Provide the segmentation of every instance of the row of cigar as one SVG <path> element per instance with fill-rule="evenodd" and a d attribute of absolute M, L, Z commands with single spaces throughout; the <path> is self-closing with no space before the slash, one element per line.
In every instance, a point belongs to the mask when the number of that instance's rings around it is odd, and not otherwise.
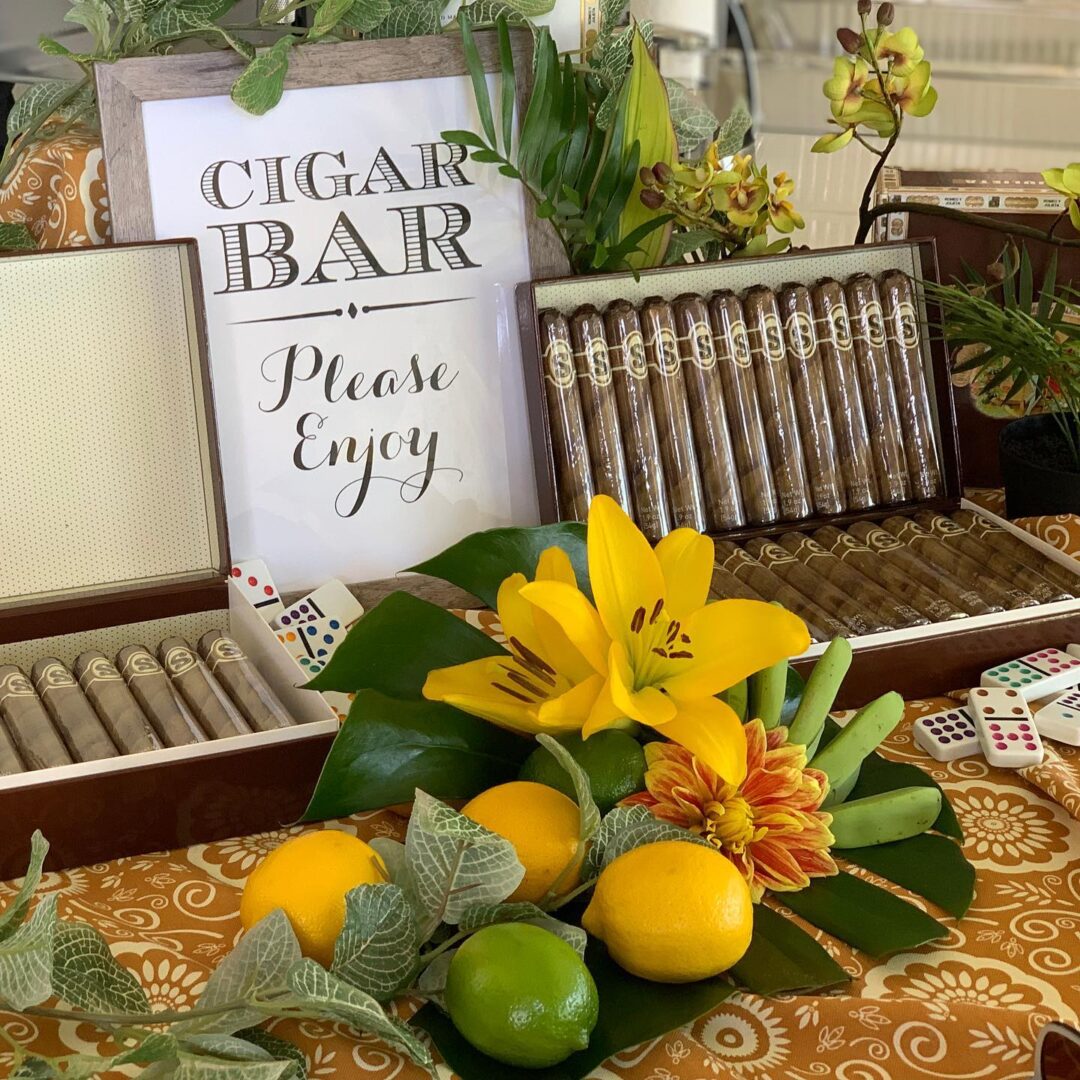
<path fill-rule="evenodd" d="M 879 524 L 859 521 L 844 531 L 831 525 L 808 533 L 786 532 L 776 540 L 752 539 L 740 546 L 730 541 L 717 541 L 712 597 L 777 601 L 804 620 L 814 640 L 875 633 L 1056 602 L 1080 596 L 1080 577 L 1007 531 L 966 509 L 947 516 L 927 511 L 887 518 Z"/>
<path fill-rule="evenodd" d="M 202 742 L 293 725 L 295 721 L 236 642 L 217 629 L 202 636 L 195 651 L 183 638 L 171 637 L 160 643 L 156 658 L 141 644 L 121 649 L 114 662 L 97 649 L 81 653 L 70 670 L 57 658 L 47 657 L 35 662 L 29 678 L 17 665 L 0 665 L 0 776 Z"/>
<path fill-rule="evenodd" d="M 601 492 L 617 500 L 651 539 L 682 526 L 710 532 L 934 498 L 943 488 L 913 281 L 896 269 L 875 278 L 860 273 L 843 284 L 828 278 L 809 288 L 801 284 L 751 288 L 741 297 L 725 289 L 708 298 L 686 293 L 672 302 L 650 298 L 639 308 L 617 299 L 602 314 L 588 304 L 569 317 L 550 308 L 540 315 L 544 375 L 561 518 L 584 521 L 592 497 Z"/>

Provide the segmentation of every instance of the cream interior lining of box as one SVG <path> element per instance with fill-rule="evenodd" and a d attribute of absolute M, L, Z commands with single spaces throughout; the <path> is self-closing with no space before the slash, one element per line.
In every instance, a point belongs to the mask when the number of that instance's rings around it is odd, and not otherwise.
<path fill-rule="evenodd" d="M 166 244 L 0 258 L 0 386 L 4 416 L 0 421 L 0 469 L 6 494 L 0 517 L 0 604 L 16 604 L 57 595 L 76 595 L 215 573 L 221 564 L 194 295 L 186 245 Z"/>

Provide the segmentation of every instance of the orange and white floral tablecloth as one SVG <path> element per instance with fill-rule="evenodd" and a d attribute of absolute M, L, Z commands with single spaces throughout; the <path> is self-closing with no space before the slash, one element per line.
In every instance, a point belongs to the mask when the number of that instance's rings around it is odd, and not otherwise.
<path fill-rule="evenodd" d="M 904 1080 L 920 1078 L 1031 1080 L 1033 1047 L 1039 1028 L 1052 1017 L 1078 1024 L 1080 981 L 1080 750 L 1053 744 L 1043 765 L 1022 775 L 990 768 L 980 756 L 942 766 L 928 758 L 912 744 L 910 719 L 946 706 L 940 701 L 911 704 L 907 721 L 886 744 L 889 755 L 927 768 L 946 788 L 965 834 L 965 852 L 978 871 L 977 897 L 967 916 L 958 922 L 929 906 L 951 929 L 948 940 L 882 961 L 860 954 L 808 927 L 854 978 L 843 993 L 772 1000 L 746 995 L 734 998 L 687 1028 L 627 1051 L 592 1074 L 598 1080 Z M 60 894 L 60 915 L 93 922 L 109 940 L 119 960 L 139 974 L 156 1008 L 183 1008 L 194 1003 L 213 969 L 241 934 L 237 910 L 242 883 L 260 857 L 299 827 L 161 854 L 129 858 L 46 876 L 45 887 Z M 281 1022 L 275 1030 L 304 1048 L 312 1078 L 421 1080 L 421 1072 L 373 1039 L 357 1040 L 330 1025 Z M 0 1013 L 0 1024 L 21 1041 L 31 1037 L 42 1052 L 108 1051 L 92 1029 L 69 1022 L 31 1021 Z M 404 819 L 388 812 L 375 812 L 324 825 L 360 835 L 403 838 Z M 0 905 L 14 889 L 0 884 Z M 0 1052 L 0 1077 L 10 1058 Z"/>

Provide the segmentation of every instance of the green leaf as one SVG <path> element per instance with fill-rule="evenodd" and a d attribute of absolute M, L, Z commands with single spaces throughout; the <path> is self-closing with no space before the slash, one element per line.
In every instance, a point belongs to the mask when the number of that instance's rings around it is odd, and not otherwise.
<path fill-rule="evenodd" d="M 183 1055 L 173 1076 L 175 1080 L 287 1080 L 288 1076 L 295 1075 L 293 1062 L 253 1062 L 215 1061 L 206 1058 Z"/>
<path fill-rule="evenodd" d="M 392 7 L 391 0 L 353 0 L 352 6 L 347 10 L 341 18 L 341 24 L 351 30 L 362 33 L 370 33 L 383 23 L 391 13 Z"/>
<path fill-rule="evenodd" d="M 22 94 L 9 113 L 7 120 L 7 133 L 9 140 L 13 140 L 40 120 L 49 116 L 78 90 L 80 83 L 66 80 L 51 80 L 33 84 Z"/>
<path fill-rule="evenodd" d="M 707 244 L 716 239 L 716 234 L 709 230 L 703 229 L 690 229 L 673 232 L 666 257 L 668 266 L 684 262 L 687 255 L 691 254 L 700 250 Z"/>
<path fill-rule="evenodd" d="M 441 923 L 456 924 L 468 909 L 477 904 L 501 902 L 515 890 L 524 876 L 524 869 L 511 843 L 418 789 L 406 839 L 406 849 L 411 877 L 416 893 L 430 920 L 421 936 L 426 941 Z"/>
<path fill-rule="evenodd" d="M 462 39 L 462 44 L 469 73 L 473 86 L 475 100 L 483 129 L 490 144 L 495 147 L 498 142 L 486 72 L 475 41 L 469 17 L 463 11 L 458 18 Z"/>
<path fill-rule="evenodd" d="M 795 923 L 762 904 L 756 904 L 754 908 L 753 936 L 748 951 L 729 973 L 751 992 L 766 996 L 795 991 L 814 991 L 848 982 L 851 978 L 812 937 L 807 934 Z"/>
<path fill-rule="evenodd" d="M 375 999 L 329 973 L 313 960 L 304 958 L 294 966 L 289 978 L 289 987 L 298 1000 L 294 1002 L 309 1012 L 314 1017 L 347 1023 L 357 1031 L 376 1035 L 404 1053 L 416 1064 L 434 1073 L 434 1063 L 427 1049 L 407 1026 L 388 1016 Z"/>
<path fill-rule="evenodd" d="M 412 0 L 412 2 L 399 2 L 392 5 L 390 15 L 367 36 L 372 39 L 383 39 L 416 36 L 432 35 L 440 32 L 442 12 L 447 0 Z"/>
<path fill-rule="evenodd" d="M 235 0 L 167 0 L 147 19 L 147 34 L 151 39 L 160 40 L 180 37 L 192 31 L 203 31 L 208 24 L 212 24 L 223 16 L 233 7 Z"/>
<path fill-rule="evenodd" d="M 948 837 L 928 833 L 893 843 L 865 848 L 846 849 L 843 858 L 925 898 L 957 918 L 962 918 L 972 903 L 975 895 L 976 877 L 974 868 L 964 856 L 958 844 Z"/>
<path fill-rule="evenodd" d="M 268 1051 L 248 1041 L 224 1034 L 186 1035 L 179 1040 L 180 1049 L 194 1052 L 201 1055 L 241 1062 L 250 1061 L 272 1061 L 273 1057 Z"/>
<path fill-rule="evenodd" d="M 478 135 L 472 132 L 460 130 L 449 130 L 441 132 L 441 137 L 444 141 L 461 145 L 472 148 L 483 149 L 487 149 L 487 143 Z"/>
<path fill-rule="evenodd" d="M 707 141 L 711 140 L 720 126 L 720 121 L 711 109 L 691 95 L 684 85 L 673 79 L 664 79 L 668 94 L 672 119 L 681 154 L 685 157 L 691 156 Z"/>
<path fill-rule="evenodd" d="M 673 824 L 655 818 L 645 806 L 627 807 L 617 807 L 604 817 L 589 853 L 589 864 L 596 871 L 602 870 L 620 855 L 643 845 L 664 840 L 676 840 L 709 845 L 687 830 Z"/>
<path fill-rule="evenodd" d="M 58 921 L 54 933 L 52 960 L 52 985 L 55 994 L 77 1008 L 96 1013 L 144 1013 L 150 1011 L 150 1002 L 139 980 L 115 959 L 105 938 L 97 929 L 87 923 Z"/>
<path fill-rule="evenodd" d="M 524 923 L 536 926 L 554 934 L 572 946 L 580 955 L 584 956 L 588 936 L 581 928 L 558 920 L 536 905 L 528 902 L 509 902 L 498 904 L 482 904 L 467 908 L 458 925 L 460 930 L 472 932 L 488 926 L 505 923 Z"/>
<path fill-rule="evenodd" d="M 5 1003 L 17 1012 L 44 1002 L 52 993 L 51 976 L 53 939 L 56 925 L 57 894 L 50 894 L 39 901 L 29 919 L 0 943 L 0 1003 Z"/>
<path fill-rule="evenodd" d="M 295 1080 L 307 1080 L 307 1071 L 306 1056 L 303 1051 L 292 1043 L 273 1034 L 260 1027 L 252 1027 L 236 1032 L 236 1037 L 249 1042 L 265 1050 L 276 1060 L 291 1060 L 295 1066 Z"/>
<path fill-rule="evenodd" d="M 798 892 L 784 893 L 777 898 L 793 912 L 824 931 L 876 957 L 916 948 L 922 944 L 949 936 L 947 928 L 924 912 L 891 893 L 844 872 L 834 876 L 813 879 L 808 887 Z"/>
<path fill-rule="evenodd" d="M 49 849 L 49 844 L 39 829 L 35 830 L 31 838 L 31 848 L 28 869 L 15 896 L 0 914 L 0 942 L 15 933 L 22 924 L 28 911 L 34 895 L 40 883 L 43 864 Z"/>
<path fill-rule="evenodd" d="M 499 18 L 498 25 L 501 70 L 502 74 L 500 89 L 500 108 L 502 116 L 502 126 L 503 148 L 508 159 L 513 151 L 514 125 L 513 121 L 516 104 L 516 94 L 517 90 L 515 64 L 508 23 L 505 18 Z"/>
<path fill-rule="evenodd" d="M 237 1001 L 245 1001 L 285 989 L 290 969 L 300 957 L 300 947 L 287 916 L 279 908 L 267 916 L 241 938 L 240 942 L 213 972 L 195 1010 L 216 1008 Z M 239 1008 L 228 1012 L 202 1017 L 197 1015 L 176 1025 L 177 1034 L 229 1034 L 258 1023 L 266 1015 L 255 1009 Z"/>
<path fill-rule="evenodd" d="M 726 120 L 721 124 L 716 136 L 717 150 L 721 159 L 737 153 L 745 144 L 747 136 L 753 124 L 752 116 L 741 101 L 734 108 Z"/>
<path fill-rule="evenodd" d="M 354 0 L 324 0 L 319 5 L 307 37 L 307 41 L 316 41 L 333 32 L 338 25 L 347 17 L 354 4 Z"/>
<path fill-rule="evenodd" d="M 53 1080 L 60 1075 L 47 1060 L 30 1056 L 12 1073 L 11 1080 Z"/>
<path fill-rule="evenodd" d="M 582 1080 L 616 1053 L 681 1028 L 707 1013 L 734 993 L 735 987 L 723 977 L 680 985 L 663 985 L 636 978 L 617 966 L 599 942 L 590 938 L 585 960 L 597 986 L 599 1001 L 599 1018 L 587 1049 L 574 1054 L 559 1065 L 543 1069 L 514 1068 L 494 1061 L 471 1046 L 457 1031 L 452 1022 L 433 1005 L 426 1005 L 410 1023 L 428 1032 L 442 1056 L 460 1080 Z"/>
<path fill-rule="evenodd" d="M 335 946 L 332 970 L 334 974 L 380 1001 L 389 1001 L 408 984 L 417 966 L 419 946 L 419 932 L 412 909 L 402 889 L 394 884 L 361 885 L 347 894 L 345 923 Z"/>
<path fill-rule="evenodd" d="M 491 786 L 514 779 L 533 745 L 530 741 L 442 704 L 399 701 L 371 691 L 361 691 L 332 747 L 303 820 L 323 820 L 412 801 L 417 786 L 443 799 L 467 799 Z"/>
<path fill-rule="evenodd" d="M 555 9 L 557 0 L 505 0 L 507 5 L 523 18 L 536 18 L 548 14 Z"/>
<path fill-rule="evenodd" d="M 110 32 L 111 12 L 104 0 L 76 0 L 64 17 L 64 21 L 83 26 L 94 37 L 95 47 L 103 52 L 108 44 L 111 36 Z"/>
<path fill-rule="evenodd" d="M 473 534 L 430 559 L 410 568 L 410 572 L 423 573 L 449 582 L 477 597 L 493 610 L 497 608 L 498 589 L 505 579 L 515 573 L 522 573 L 531 580 L 535 574 L 540 555 L 548 548 L 559 547 L 565 551 L 573 566 L 579 587 L 588 594 L 589 589 L 585 526 L 579 523 L 562 523 L 531 528 L 502 528 Z"/>
<path fill-rule="evenodd" d="M 593 798 L 591 784 L 588 776 L 577 761 L 563 745 L 549 735 L 539 734 L 536 741 L 550 753 L 568 774 L 573 785 L 580 818 L 579 839 L 583 842 L 588 842 L 597 834 L 601 823 L 601 815 Z"/>
<path fill-rule="evenodd" d="M 403 592 L 391 594 L 369 611 L 354 625 L 325 668 L 307 687 L 312 690 L 350 693 L 368 689 L 403 698 L 422 699 L 422 690 L 429 671 L 483 658 L 502 655 L 506 651 L 488 635 L 442 608 Z"/>
<path fill-rule="evenodd" d="M 230 96 L 239 107 L 254 115 L 263 115 L 277 105 L 282 96 L 289 63 L 289 54 L 293 44 L 293 37 L 289 35 L 280 39 L 269 49 L 259 54 L 245 69 L 233 84 Z"/>

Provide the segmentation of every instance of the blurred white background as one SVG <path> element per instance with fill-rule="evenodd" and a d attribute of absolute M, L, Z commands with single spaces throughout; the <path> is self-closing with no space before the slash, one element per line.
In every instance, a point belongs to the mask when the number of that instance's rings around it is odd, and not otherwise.
<path fill-rule="evenodd" d="M 914 26 L 932 64 L 940 101 L 933 115 L 907 124 L 891 163 L 912 167 L 1040 170 L 1080 159 L 1080 0 L 921 0 L 897 3 L 894 27 Z M 748 94 L 748 76 L 755 87 L 757 158 L 797 178 L 795 202 L 809 224 L 797 241 L 817 247 L 852 242 L 859 196 L 875 159 L 855 144 L 835 155 L 811 155 L 810 144 L 827 129 L 828 105 L 820 89 L 840 51 L 834 36 L 838 25 L 857 27 L 856 0 L 747 0 L 739 6 L 723 0 L 632 0 L 633 13 L 657 22 L 665 72 L 696 86 L 719 115 L 725 115 L 735 100 Z M 749 71 L 732 26 L 740 25 L 753 42 Z"/>

